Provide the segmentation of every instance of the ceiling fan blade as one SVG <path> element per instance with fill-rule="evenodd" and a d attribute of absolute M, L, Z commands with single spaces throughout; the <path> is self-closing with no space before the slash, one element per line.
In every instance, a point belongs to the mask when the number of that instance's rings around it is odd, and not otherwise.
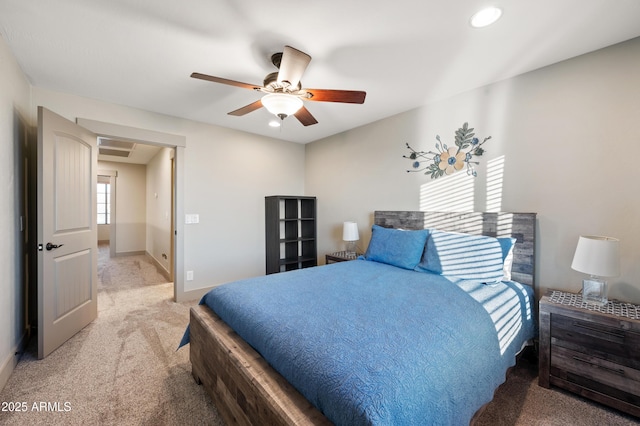
<path fill-rule="evenodd" d="M 333 102 L 348 103 L 363 104 L 366 96 L 366 92 L 362 91 L 341 90 L 319 89 L 303 89 L 312 96 L 305 99 L 307 100 L 325 102 Z"/>
<path fill-rule="evenodd" d="M 309 126 L 310 125 L 317 124 L 318 122 L 308 110 L 303 106 L 293 115 L 305 126 Z"/>
<path fill-rule="evenodd" d="M 233 111 L 229 112 L 228 115 L 238 116 L 242 116 L 249 113 L 254 111 L 262 107 L 262 103 L 260 99 L 258 99 L 258 100 L 252 103 Z"/>
<path fill-rule="evenodd" d="M 242 88 L 254 90 L 258 90 L 262 88 L 262 86 L 254 85 L 233 80 L 226 79 L 195 72 L 191 74 L 191 78 L 195 78 L 213 82 L 234 86 Z"/>
<path fill-rule="evenodd" d="M 280 64 L 277 80 L 279 82 L 287 81 L 293 89 L 297 88 L 301 78 L 311 59 L 309 55 L 303 52 L 289 46 L 285 46 L 283 52 Z"/>

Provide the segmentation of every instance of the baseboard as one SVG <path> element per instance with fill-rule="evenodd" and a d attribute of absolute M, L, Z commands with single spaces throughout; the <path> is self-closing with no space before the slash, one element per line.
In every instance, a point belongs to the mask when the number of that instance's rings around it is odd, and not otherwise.
<path fill-rule="evenodd" d="M 17 364 L 20 356 L 26 345 L 26 340 L 27 336 L 26 331 L 21 338 L 19 343 L 13 348 L 5 359 L 0 366 L 0 391 L 2 391 L 7 383 Z"/>
<path fill-rule="evenodd" d="M 152 261 L 156 267 L 156 268 L 164 277 L 167 281 L 172 281 L 171 276 L 171 275 L 167 269 L 153 256 L 148 252 L 144 252 Z"/>
<path fill-rule="evenodd" d="M 187 302 L 196 300 L 200 300 L 207 292 L 214 287 L 208 287 L 206 288 L 196 289 L 187 291 L 177 296 L 177 303 Z"/>
<path fill-rule="evenodd" d="M 119 252 L 115 254 L 115 257 L 121 257 L 132 256 L 143 255 L 147 254 L 147 252 L 143 250 L 141 251 L 137 251 L 123 252 Z"/>

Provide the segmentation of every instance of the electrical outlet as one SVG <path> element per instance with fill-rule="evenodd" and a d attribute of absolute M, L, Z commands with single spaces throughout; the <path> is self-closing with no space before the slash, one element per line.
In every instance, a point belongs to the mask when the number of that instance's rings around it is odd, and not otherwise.
<path fill-rule="evenodd" d="M 192 281 L 194 279 L 194 275 L 193 271 L 187 271 L 186 276 L 186 280 L 188 281 Z"/>

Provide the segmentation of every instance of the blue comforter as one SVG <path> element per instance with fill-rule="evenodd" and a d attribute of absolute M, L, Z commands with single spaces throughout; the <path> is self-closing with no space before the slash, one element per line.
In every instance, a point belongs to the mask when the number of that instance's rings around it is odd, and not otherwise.
<path fill-rule="evenodd" d="M 239 281 L 214 288 L 201 300 L 215 312 L 330 420 L 338 425 L 467 425 L 477 409 L 492 399 L 494 391 L 505 379 L 506 369 L 515 364 L 515 356 L 525 341 L 534 337 L 533 293 L 530 287 L 513 282 L 504 282 L 490 286 L 470 281 L 455 282 L 439 275 L 402 269 L 377 262 L 357 260 Z"/>

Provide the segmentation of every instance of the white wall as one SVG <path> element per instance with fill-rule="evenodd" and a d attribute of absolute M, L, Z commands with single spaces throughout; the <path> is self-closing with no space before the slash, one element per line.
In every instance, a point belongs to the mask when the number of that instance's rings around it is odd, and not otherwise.
<path fill-rule="evenodd" d="M 166 272 L 170 274 L 171 238 L 171 187 L 172 183 L 171 174 L 171 169 L 173 149 L 169 148 L 162 148 L 147 165 L 146 170 L 146 250 Z"/>
<path fill-rule="evenodd" d="M 264 197 L 270 195 L 299 195 L 304 193 L 304 145 L 276 140 L 233 130 L 61 93 L 34 87 L 32 105 L 41 105 L 71 120 L 77 117 L 167 133 L 186 136 L 186 147 L 184 151 L 184 209 L 186 214 L 199 214 L 200 224 L 184 225 L 184 269 L 194 271 L 194 281 L 185 281 L 184 292 L 194 291 L 238 279 L 265 274 L 264 232 Z"/>
<path fill-rule="evenodd" d="M 25 335 L 25 276 L 22 256 L 24 235 L 19 229 L 20 216 L 25 214 L 22 207 L 23 155 L 21 145 L 25 142 L 27 131 L 35 125 L 37 106 L 42 105 L 73 121 L 78 117 L 186 136 L 188 146 L 185 150 L 184 191 L 183 197 L 186 211 L 200 214 L 201 224 L 186 227 L 184 239 L 186 269 L 194 271 L 194 281 L 186 282 L 184 291 L 197 290 L 229 281 L 264 274 L 264 196 L 278 194 L 302 194 L 304 189 L 304 146 L 252 135 L 241 132 L 79 97 L 31 87 L 5 42 L 0 36 L 0 142 L 4 155 L 0 156 L 0 196 L 4 201 L 0 206 L 0 228 L 3 232 L 0 242 L 0 389 L 4 386 L 17 362 L 16 352 L 22 349 Z"/>
<path fill-rule="evenodd" d="M 31 125 L 30 86 L 4 41 L 0 36 L 0 148 L 2 152 L 0 159 L 0 226 L 2 232 L 0 240 L 0 389 L 3 388 L 17 361 L 15 352 L 20 350 L 24 335 L 24 321 L 25 311 L 24 307 L 25 293 L 24 285 L 25 275 L 22 255 L 24 248 L 23 242 L 25 234 L 20 231 L 20 215 L 24 216 L 23 204 L 23 148 L 28 130 Z"/>
<path fill-rule="evenodd" d="M 146 250 L 146 234 L 147 230 L 146 217 L 146 165 L 102 161 L 98 161 L 98 170 L 112 170 L 117 172 L 117 177 L 112 177 L 112 192 L 114 186 L 116 197 L 115 203 L 116 215 L 113 215 L 114 208 L 112 205 L 112 223 L 115 217 L 116 226 L 115 227 L 116 255 L 138 254 Z"/>
<path fill-rule="evenodd" d="M 109 241 L 110 239 L 110 225 L 98 225 L 97 236 L 98 234 L 98 241 Z"/>
<path fill-rule="evenodd" d="M 406 172 L 411 163 L 401 157 L 409 153 L 405 146 L 407 142 L 420 151 L 434 149 L 438 133 L 444 142 L 453 145 L 454 131 L 466 121 L 482 136 L 491 136 L 475 182 L 473 210 L 486 210 L 487 163 L 504 155 L 504 168 L 501 210 L 538 213 L 537 280 L 539 294 L 551 287 L 579 292 L 583 275 L 572 270 L 570 266 L 579 235 L 592 234 L 617 237 L 621 239 L 622 275 L 611 280 L 610 297 L 640 303 L 640 197 L 636 188 L 640 178 L 637 151 L 640 141 L 640 38 L 438 102 L 306 146 L 306 194 L 318 196 L 319 255 L 342 248 L 340 233 L 343 220 L 356 220 L 360 228 L 362 249 L 368 244 L 373 211 L 388 209 L 421 209 L 420 191 L 444 184 L 444 195 L 459 199 L 459 190 L 452 188 L 452 176 L 433 181 L 423 174 Z"/>

